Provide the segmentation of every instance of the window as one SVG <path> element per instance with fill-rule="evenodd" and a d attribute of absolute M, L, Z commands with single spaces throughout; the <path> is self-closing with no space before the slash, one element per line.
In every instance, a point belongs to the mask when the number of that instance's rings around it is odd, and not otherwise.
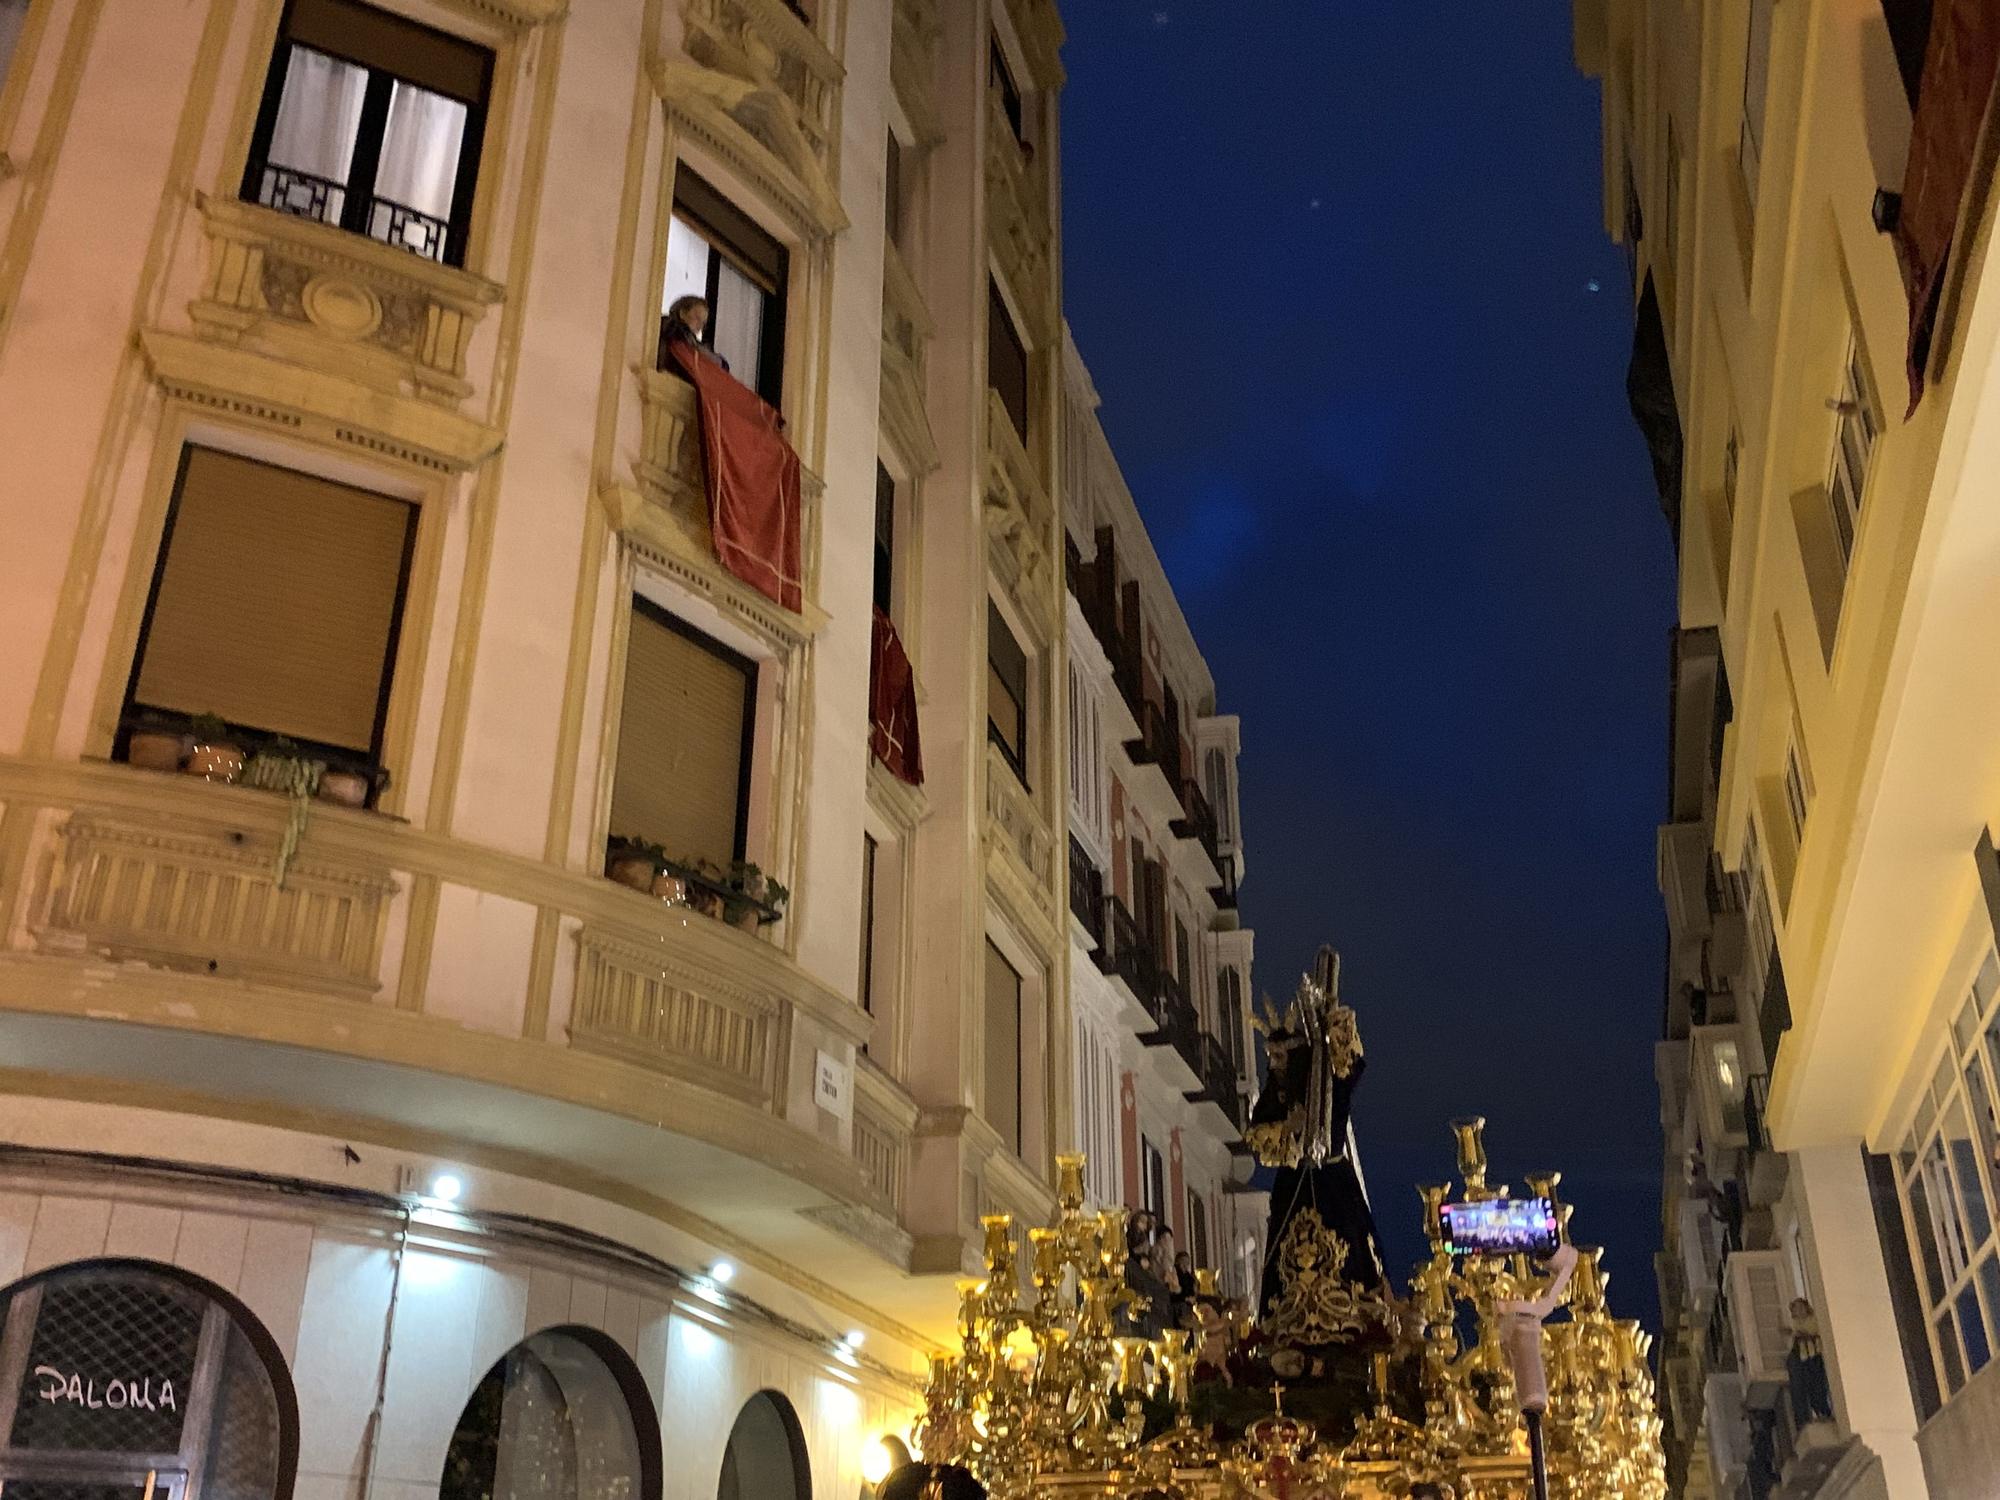
<path fill-rule="evenodd" d="M 1733 524 L 1736 505 L 1740 459 L 1740 434 L 1733 424 L 1725 441 L 1722 470 L 1722 496 L 1724 521 Z"/>
<path fill-rule="evenodd" d="M 234 1500 L 269 1500 L 292 1491 L 298 1448 L 298 1410 L 282 1355 L 266 1330 L 216 1288 L 168 1267 L 133 1259 L 66 1264 L 0 1290 L 0 1366 L 10 1380 L 0 1418 L 0 1487 L 8 1496 L 186 1500 L 194 1475 L 199 1494 Z"/>
<path fill-rule="evenodd" d="M 1230 785 L 1228 758 L 1222 747 L 1212 747 L 1205 753 L 1204 766 L 1208 797 L 1214 815 L 1218 842 L 1226 846 L 1234 844 L 1236 838 L 1235 825 L 1236 811 Z"/>
<path fill-rule="evenodd" d="M 1836 404 L 1837 416 L 1834 441 L 1830 457 L 1827 492 L 1843 570 L 1850 565 L 1872 450 L 1878 429 L 1861 364 L 1860 346 L 1850 343 L 1840 396 Z"/>
<path fill-rule="evenodd" d="M 1936 1370 L 1948 1396 L 1990 1361 L 2000 1332 L 2000 1244 L 1996 1244 L 1994 1194 L 2000 1162 L 1995 1143 L 2000 1140 L 2000 1003 L 2000 958 L 1989 950 L 1961 1005 L 1936 1073 L 1918 1104 L 1915 1120 L 1896 1158 L 1905 1224 L 1910 1237 Z"/>
<path fill-rule="evenodd" d="M 990 43 L 989 85 L 998 95 L 1003 114 L 1017 143 L 1026 145 L 1024 100 L 999 41 L 996 37 Z"/>
<path fill-rule="evenodd" d="M 274 209 L 319 220 L 454 266 L 464 262 L 493 62 L 492 52 L 464 40 L 351 0 L 291 0 L 280 28 L 242 186 L 242 197 Z"/>
<path fill-rule="evenodd" d="M 683 164 L 676 169 L 661 317 L 683 296 L 705 299 L 711 312 L 701 341 L 723 360 L 732 373 L 774 407 L 781 406 L 786 294 L 789 260 L 786 248 Z M 671 369 L 663 339 L 659 361 L 662 369 Z"/>
<path fill-rule="evenodd" d="M 1741 125 L 1739 139 L 1739 161 L 1748 195 L 1753 205 L 1757 199 L 1766 93 L 1768 88 L 1773 0 L 1749 0 L 1744 63 Z"/>
<path fill-rule="evenodd" d="M 1166 1211 L 1165 1164 L 1162 1154 L 1152 1143 L 1150 1138 L 1141 1137 L 1143 1207 L 1164 1224 Z"/>
<path fill-rule="evenodd" d="M 208 448 L 188 447 L 165 525 L 126 696 L 126 722 L 147 713 L 183 719 L 209 712 L 250 736 L 286 736 L 315 751 L 378 766 L 419 508 L 408 502 Z"/>
<path fill-rule="evenodd" d="M 1025 445 L 1028 432 L 1029 391 L 1028 356 L 1012 317 L 996 283 L 989 281 L 988 378 L 990 388 L 998 394 L 1016 433 Z"/>
<path fill-rule="evenodd" d="M 879 846 L 873 836 L 864 833 L 861 881 L 861 945 L 857 995 L 864 1011 L 871 1016 L 875 1015 L 874 996 L 874 974 L 876 958 L 876 883 Z"/>
<path fill-rule="evenodd" d="M 24 27 L 30 0 L 0 0 L 0 85 L 4 85 L 12 58 Z"/>
<path fill-rule="evenodd" d="M 1184 992 L 1192 994 L 1193 984 L 1190 957 L 1190 944 L 1188 931 L 1183 919 L 1177 914 L 1174 919 L 1174 937 L 1175 971 Z"/>
<path fill-rule="evenodd" d="M 439 1500 L 486 1500 L 529 1490 L 555 1500 L 657 1500 L 661 1486 L 660 1438 L 642 1378 L 621 1349 L 597 1332 L 582 1328 L 557 1328 L 540 1332 L 517 1344 L 486 1372 L 468 1400 L 449 1443 L 438 1490 Z"/>
<path fill-rule="evenodd" d="M 750 1398 L 737 1417 L 728 1438 L 717 1492 L 718 1500 L 811 1500 L 809 1453 L 801 1425 L 791 1403 L 780 1393 L 766 1390 Z"/>
<path fill-rule="evenodd" d="M 1192 1264 L 1197 1267 L 1211 1266 L 1207 1216 L 1207 1205 L 1200 1192 L 1190 1189 L 1188 1196 L 1189 1248 Z"/>
<path fill-rule="evenodd" d="M 1802 842 L 1809 801 L 1809 793 L 1795 739 L 1787 745 L 1783 776 L 1783 790 L 1787 812 L 1791 825 L 1795 847 Z"/>
<path fill-rule="evenodd" d="M 1232 1077 L 1240 1081 L 1242 1077 L 1243 1025 L 1242 974 L 1232 966 L 1223 968 L 1218 972 L 1219 1020 L 1219 1035 Z"/>
<path fill-rule="evenodd" d="M 989 938 L 985 947 L 985 1051 L 983 1116 L 1009 1148 L 1019 1155 L 1023 1148 L 1023 1071 L 1022 1067 L 1023 983 L 1021 976 Z"/>
<path fill-rule="evenodd" d="M 1663 201 L 1662 245 L 1660 257 L 1670 279 L 1678 245 L 1679 189 L 1682 163 L 1680 146 L 1674 118 L 1670 115 L 1666 119 L 1665 174 Z"/>
<path fill-rule="evenodd" d="M 900 249 L 902 244 L 904 216 L 903 177 L 904 169 L 901 143 L 892 129 L 887 135 L 884 191 L 885 213 L 885 239 L 890 246 Z"/>
<path fill-rule="evenodd" d="M 1028 675 L 1027 657 L 995 604 L 989 601 L 988 622 L 988 734 L 1023 785 L 1027 785 Z"/>
<path fill-rule="evenodd" d="M 1102 841 L 1106 824 L 1105 775 L 1101 712 L 1096 691 L 1075 660 L 1069 665 L 1069 781 L 1074 822 L 1093 837 Z"/>
<path fill-rule="evenodd" d="M 701 634 L 647 599 L 635 596 L 629 630 L 623 701 L 612 798 L 611 833 L 661 844 L 670 859 L 689 864 L 704 860 L 724 869 L 744 856 L 755 711 L 756 663 Z"/>
<path fill-rule="evenodd" d="M 885 466 L 878 459 L 876 477 L 874 516 L 873 606 L 885 615 L 893 615 L 896 484 Z"/>
<path fill-rule="evenodd" d="M 1746 821 L 1745 843 L 1740 863 L 1740 874 L 1745 887 L 1744 908 L 1746 915 L 1747 966 L 1757 993 L 1761 996 L 1773 949 L 1774 937 L 1768 887 L 1764 874 L 1759 836 L 1754 818 Z"/>

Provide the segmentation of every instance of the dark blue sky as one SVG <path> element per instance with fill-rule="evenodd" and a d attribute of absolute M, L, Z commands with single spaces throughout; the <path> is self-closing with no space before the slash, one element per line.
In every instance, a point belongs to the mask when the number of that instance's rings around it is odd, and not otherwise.
<path fill-rule="evenodd" d="M 1343 950 L 1343 993 L 1358 1009 L 1371 1066 L 1357 1108 L 1363 1160 L 1394 1269 L 1420 1252 L 1414 1181 L 1450 1174 L 1449 1116 L 1483 1112 L 1497 1177 L 1560 1166 L 1580 1239 L 1607 1244 L 1614 1305 L 1654 1324 L 1660 1142 L 1650 1058 L 1662 1001 L 1663 917 L 1652 879 L 1654 826 L 1662 819 L 1671 546 L 1622 390 L 1631 323 L 1623 258 L 1600 231 L 1598 88 L 1572 70 L 1567 3 L 1539 0 L 1490 16 L 1468 0 L 1069 0 L 1064 142 L 1066 309 L 1103 400 L 1103 421 L 1217 681 L 1222 708 L 1244 718 L 1245 917 L 1258 933 L 1259 988 L 1284 998 L 1322 939 Z"/>

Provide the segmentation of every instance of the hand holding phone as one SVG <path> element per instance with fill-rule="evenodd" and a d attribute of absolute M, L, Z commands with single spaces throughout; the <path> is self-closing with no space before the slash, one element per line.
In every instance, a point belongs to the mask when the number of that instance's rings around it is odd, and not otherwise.
<path fill-rule="evenodd" d="M 1441 1235 L 1448 1252 L 1455 1256 L 1525 1254 L 1542 1258 L 1553 1253 L 1560 1243 L 1560 1231 L 1552 1203 L 1545 1196 L 1521 1199 L 1497 1198 L 1443 1205 L 1440 1210 Z"/>

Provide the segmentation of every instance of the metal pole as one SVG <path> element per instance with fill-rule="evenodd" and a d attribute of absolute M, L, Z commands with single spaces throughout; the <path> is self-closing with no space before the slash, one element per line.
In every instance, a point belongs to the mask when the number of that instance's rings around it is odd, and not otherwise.
<path fill-rule="evenodd" d="M 1534 1486 L 1535 1500 L 1548 1500 L 1548 1480 L 1543 1431 L 1543 1411 L 1538 1408 L 1529 1408 L 1524 1413 L 1529 1441 Z"/>

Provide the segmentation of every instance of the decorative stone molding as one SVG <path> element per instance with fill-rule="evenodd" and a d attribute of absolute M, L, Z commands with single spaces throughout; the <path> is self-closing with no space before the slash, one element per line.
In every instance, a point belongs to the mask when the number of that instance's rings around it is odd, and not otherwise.
<path fill-rule="evenodd" d="M 273 796 L 268 818 L 199 820 L 78 809 L 60 825 L 34 937 L 45 951 L 93 954 L 109 959 L 320 990 L 362 999 L 376 991 L 381 917 L 396 888 L 387 868 L 329 856 L 318 849 L 310 827 L 281 889 L 274 879 L 280 826 L 287 815 L 284 799 Z"/>
<path fill-rule="evenodd" d="M 568 15 L 570 0 L 448 0 L 454 7 L 478 17 L 488 18 L 514 31 L 522 31 L 563 19 Z"/>
<path fill-rule="evenodd" d="M 1067 35 L 1054 0 L 1007 0 L 1007 7 L 1023 51 L 1027 57 L 1033 79 L 1037 87 L 1046 90 L 1059 90 L 1067 79 L 1059 56 Z"/>
<path fill-rule="evenodd" d="M 801 465 L 801 559 L 804 572 L 804 609 L 796 615 L 734 577 L 717 561 L 708 517 L 695 397 L 689 382 L 658 370 L 639 368 L 637 374 L 642 415 L 640 450 L 632 465 L 636 486 L 609 484 L 599 491 L 613 528 L 645 559 L 724 608 L 781 649 L 789 649 L 816 634 L 828 618 L 815 602 L 820 565 L 824 486 L 818 475 Z"/>
<path fill-rule="evenodd" d="M 578 934 L 579 966 L 576 995 L 569 1027 L 572 1045 L 587 1050 L 609 1052 L 770 1109 L 776 1097 L 776 1037 L 784 1015 L 780 997 L 754 989 L 723 969 L 710 970 L 658 940 L 587 924 Z"/>
<path fill-rule="evenodd" d="M 651 68 L 655 88 L 670 116 L 761 192 L 806 239 L 825 239 L 849 223 L 832 172 L 843 69 L 814 32 L 779 0 L 688 0 L 682 13 L 688 61 L 656 57 Z"/>
<path fill-rule="evenodd" d="M 1039 159 L 1031 159 L 1015 138 L 995 90 L 988 89 L 985 143 L 985 170 L 988 243 L 1000 270 L 1022 307 L 1030 339 L 1037 348 L 1052 348 L 1059 342 L 1060 332 L 1051 262 L 1052 237 L 1047 169 Z"/>
<path fill-rule="evenodd" d="M 990 855 L 997 850 L 1013 865 L 1017 879 L 1012 883 L 1028 892 L 1034 908 L 1047 924 L 1056 921 L 1056 888 L 1055 843 L 1048 820 L 996 747 L 987 744 L 985 762 L 985 844 Z"/>
<path fill-rule="evenodd" d="M 881 392 L 881 422 L 901 454 L 919 475 L 937 467 L 939 455 L 926 410 L 924 369 L 928 344 L 935 327 L 912 275 L 893 244 L 885 244 Z"/>
<path fill-rule="evenodd" d="M 197 332 L 217 342 L 255 348 L 392 396 L 411 396 L 452 408 L 474 391 L 466 375 L 466 349 L 487 308 L 504 300 L 503 288 L 481 277 L 322 223 L 242 201 L 204 196 L 200 203 L 211 248 L 207 293 L 188 307 Z"/>
<path fill-rule="evenodd" d="M 942 139 L 944 133 L 933 80 L 933 68 L 936 42 L 940 29 L 935 0 L 895 0 L 892 26 L 891 85 L 910 122 L 919 146 L 930 146 Z"/>
<path fill-rule="evenodd" d="M 1047 647 L 1057 639 L 1051 581 L 1055 573 L 1050 564 L 1053 526 L 1052 511 L 1033 466 L 997 393 L 987 391 L 986 472 L 983 503 L 990 564 L 1005 586 L 1024 607 L 1039 644 Z"/>

